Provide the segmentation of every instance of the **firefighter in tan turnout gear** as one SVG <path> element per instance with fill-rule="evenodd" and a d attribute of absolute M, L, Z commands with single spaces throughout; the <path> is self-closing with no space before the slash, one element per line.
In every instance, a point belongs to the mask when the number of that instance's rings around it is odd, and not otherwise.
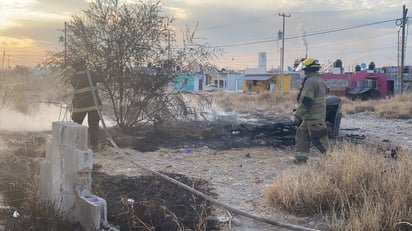
<path fill-rule="evenodd" d="M 320 65 L 316 59 L 312 58 L 308 58 L 301 62 L 300 67 L 304 72 L 305 76 L 302 82 L 297 96 L 298 106 L 293 116 L 293 123 L 298 126 L 295 139 L 295 158 L 294 162 L 298 164 L 302 163 L 306 163 L 310 150 L 311 142 L 321 153 L 325 154 L 329 148 L 327 126 L 325 121 L 326 113 L 326 97 L 328 90 L 326 83 L 321 78 L 318 72 L 320 68 Z"/>
<path fill-rule="evenodd" d="M 97 109 L 97 107 L 101 105 L 100 100 L 98 97 L 96 83 L 103 81 L 100 77 L 93 72 L 90 72 L 90 75 L 92 84 L 89 83 L 88 75 L 87 70 L 85 59 L 81 58 L 77 58 L 72 62 L 71 66 L 74 70 L 70 78 L 70 82 L 74 90 L 74 97 L 72 103 L 73 107 L 72 116 L 72 120 L 78 124 L 82 124 L 84 119 L 87 113 L 88 119 L 88 123 L 89 143 L 92 148 L 97 148 L 99 141 L 99 121 L 100 121 Z M 95 105 L 92 91 L 94 91 L 98 104 L 99 105 Z"/>

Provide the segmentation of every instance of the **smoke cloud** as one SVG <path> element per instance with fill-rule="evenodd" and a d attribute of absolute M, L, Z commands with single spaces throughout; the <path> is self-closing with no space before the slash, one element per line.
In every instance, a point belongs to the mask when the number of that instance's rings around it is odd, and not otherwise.
<path fill-rule="evenodd" d="M 304 25 L 300 25 L 299 27 L 298 25 L 298 31 L 301 35 L 300 39 L 301 39 L 302 44 L 305 50 L 305 55 L 307 55 L 308 51 L 308 44 L 306 40 L 306 32 L 303 26 Z"/>
<path fill-rule="evenodd" d="M 44 104 L 40 104 L 30 115 L 23 114 L 23 113 L 5 109 L 0 112 L 0 130 L 7 131 L 14 131 L 16 132 L 27 131 L 31 132 L 36 131 L 51 131 L 52 127 L 52 122 L 60 120 L 69 120 L 70 117 L 66 110 L 59 105 L 51 104 Z"/>

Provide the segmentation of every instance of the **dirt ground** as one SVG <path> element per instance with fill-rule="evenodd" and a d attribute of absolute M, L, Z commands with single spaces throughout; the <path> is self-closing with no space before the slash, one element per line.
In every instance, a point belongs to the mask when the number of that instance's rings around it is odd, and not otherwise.
<path fill-rule="evenodd" d="M 194 188 L 230 207 L 252 215 L 270 220 L 323 230 L 328 229 L 322 217 L 298 217 L 266 205 L 264 201 L 265 187 L 283 170 L 300 167 L 292 163 L 294 128 L 286 118 L 269 118 L 263 117 L 257 122 L 249 116 L 248 122 L 235 123 L 229 118 L 219 120 L 215 123 L 181 124 L 170 129 L 158 130 L 154 132 L 146 132 L 142 130 L 134 134 L 120 135 L 112 130 L 113 137 L 121 150 L 107 146 L 94 153 L 93 188 L 94 193 L 106 199 L 108 207 L 108 218 L 110 223 L 121 230 L 235 230 L 239 231 L 282 230 L 290 230 L 245 217 L 193 194 L 153 174 L 146 170 L 157 171 Z M 3 194 L 9 184 L 25 178 L 30 179 L 38 170 L 36 164 L 44 154 L 46 141 L 51 138 L 49 133 L 23 132 L 14 133 L 2 132 L 0 136 L 0 189 Z M 60 230 L 45 227 L 45 221 L 22 211 L 17 219 L 12 216 L 16 208 L 2 202 L 0 209 L 0 230 Z M 375 136 L 370 132 L 381 129 L 373 126 L 358 128 L 356 123 L 350 121 L 352 117 L 347 117 L 342 120 L 342 131 L 341 136 L 364 140 L 364 135 Z M 322 156 L 314 151 L 310 161 L 315 161 Z M 81 230 L 75 224 L 66 230 Z M 405 126 L 388 121 L 389 126 Z M 376 117 L 376 124 L 383 124 Z"/>

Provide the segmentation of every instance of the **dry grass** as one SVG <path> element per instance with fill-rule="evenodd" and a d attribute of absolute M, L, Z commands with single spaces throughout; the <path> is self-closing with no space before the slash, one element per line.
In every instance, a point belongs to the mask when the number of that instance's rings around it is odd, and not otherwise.
<path fill-rule="evenodd" d="M 292 109 L 297 107 L 296 98 L 296 92 L 294 91 L 290 93 L 280 96 L 272 93 L 250 94 L 240 94 L 217 92 L 213 94 L 213 105 L 221 111 L 225 112 L 242 113 L 258 112 L 277 113 L 288 113 L 292 112 Z M 357 100 L 353 101 L 345 97 L 341 97 L 342 101 L 342 110 L 343 114 L 368 113 L 375 113 L 380 116 L 390 119 L 412 119 L 412 101 L 408 99 L 412 96 L 408 94 L 398 95 L 389 99 L 372 100 L 362 101 Z"/>
<path fill-rule="evenodd" d="M 28 140 L 20 141 L 19 146 L 16 150 L 12 150 L 12 152 L 6 159 L 9 175 L 0 177 L 1 182 L 5 182 L 0 189 L 4 197 L 4 201 L 9 207 L 7 213 L 12 214 L 15 210 L 21 215 L 13 223 L 13 227 L 6 227 L 12 230 L 61 230 L 63 231 L 76 230 L 77 225 L 72 225 L 65 216 L 56 210 L 56 205 L 50 201 L 39 201 L 37 193 L 39 189 L 38 181 L 37 177 L 40 170 L 39 161 L 41 157 L 44 157 L 45 151 L 45 140 L 40 137 L 32 137 Z"/>
<path fill-rule="evenodd" d="M 286 171 L 279 175 L 267 189 L 265 197 L 267 202 L 274 207 L 279 207 L 294 214 L 307 215 L 323 214 L 330 222 L 330 230 L 386 230 L 390 231 L 401 230 L 399 226 L 412 222 L 412 183 L 412 155 L 406 151 L 399 151 L 397 160 L 387 159 L 383 155 L 375 154 L 382 152 L 375 144 L 371 147 L 349 144 L 345 144 L 330 153 L 330 156 L 321 158 L 316 164 L 311 164 Z"/>
<path fill-rule="evenodd" d="M 249 94 L 240 94 L 220 92 L 213 93 L 213 102 L 214 106 L 220 108 L 220 110 L 225 112 L 244 113 L 248 113 L 258 111 L 263 111 L 271 113 L 288 113 L 292 112 L 292 109 L 297 106 L 296 99 L 296 92 L 292 92 L 288 94 L 282 96 L 271 93 Z"/>
<path fill-rule="evenodd" d="M 410 99 L 411 95 L 407 94 L 397 95 L 389 99 L 374 100 L 362 101 L 350 101 L 349 99 L 343 98 L 343 102 L 342 111 L 347 114 L 361 113 L 366 112 L 373 112 L 380 116 L 390 119 L 408 119 L 412 118 L 412 102 Z"/>

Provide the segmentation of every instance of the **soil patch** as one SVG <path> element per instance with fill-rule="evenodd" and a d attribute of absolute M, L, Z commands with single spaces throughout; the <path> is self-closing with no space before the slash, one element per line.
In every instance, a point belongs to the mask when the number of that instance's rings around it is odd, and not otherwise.
<path fill-rule="evenodd" d="M 122 175 L 113 176 L 99 171 L 93 171 L 93 188 L 95 192 L 106 199 L 109 210 L 108 219 L 110 222 L 121 230 L 153 230 L 164 231 L 188 229 L 193 230 L 214 230 L 218 229 L 216 221 L 212 217 L 213 212 L 211 204 L 203 199 L 192 194 L 178 186 L 157 176 L 148 175 L 137 177 L 130 177 Z M 213 195 L 207 181 L 200 179 L 195 179 L 177 174 L 169 174 L 168 176 L 209 195 Z"/>

